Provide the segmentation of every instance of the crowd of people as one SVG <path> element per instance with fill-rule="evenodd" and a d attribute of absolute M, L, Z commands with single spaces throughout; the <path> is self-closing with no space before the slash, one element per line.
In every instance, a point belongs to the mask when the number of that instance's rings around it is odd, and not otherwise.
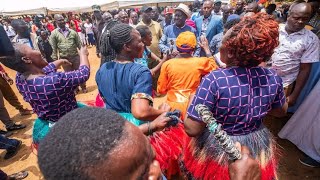
<path fill-rule="evenodd" d="M 10 51 L 1 50 L 0 63 L 17 72 L 15 83 L 20 95 L 31 105 L 32 110 L 24 108 L 10 87 L 14 82 L 0 65 L 0 118 L 7 130 L 1 130 L 0 148 L 8 150 L 4 159 L 14 157 L 22 143 L 20 140 L 8 138 L 12 131 L 27 127 L 12 121 L 4 105 L 3 97 L 23 115 L 36 114 L 37 118 L 34 123 L 32 147 L 38 150 L 38 162 L 45 179 L 171 179 L 178 176 L 188 179 L 277 179 L 278 148 L 272 133 L 262 123 L 267 115 L 281 117 L 295 113 L 278 135 L 282 138 L 288 139 L 306 154 L 299 162 L 310 167 L 320 167 L 320 140 L 316 133 L 320 124 L 319 103 L 314 101 L 320 89 L 320 2 L 315 0 L 299 0 L 289 4 L 263 6 L 255 1 L 237 0 L 235 7 L 217 0 L 206 0 L 202 2 L 196 0 L 192 5 L 179 4 L 175 7 L 158 8 L 145 5 L 138 9 L 102 12 L 99 5 L 92 6 L 93 13 L 74 14 L 70 12 L 66 14 L 26 16 L 15 19 L 3 17 L 1 33 L 6 35 L 9 43 L 12 47 Z M 101 59 L 100 67 L 94 76 L 99 93 L 93 103 L 77 102 L 76 93 L 87 93 L 86 82 L 90 76 L 90 67 L 87 48 L 95 47 L 97 57 Z M 224 131 L 240 152 L 242 158 L 231 161 L 225 145 L 212 132 L 215 128 Z M 200 104 L 205 105 L 211 112 L 217 127 L 209 126 L 196 107 Z M 166 102 L 157 107 L 153 106 L 154 97 L 166 95 Z M 17 179 L 26 177 L 28 173 L 24 171 L 9 176 Z M 1 177 L 7 177 L 6 173 L 0 172 Z M 7 45 L 0 48 L 10 49 Z"/>

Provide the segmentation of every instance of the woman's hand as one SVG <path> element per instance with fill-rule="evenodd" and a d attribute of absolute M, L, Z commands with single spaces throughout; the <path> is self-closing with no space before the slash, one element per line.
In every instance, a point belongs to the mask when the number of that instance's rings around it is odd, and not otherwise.
<path fill-rule="evenodd" d="M 160 131 L 164 129 L 169 121 L 172 120 L 168 117 L 164 117 L 166 116 L 166 113 L 162 113 L 159 117 L 157 117 L 154 121 L 150 122 L 150 125 L 153 132 L 158 131 Z"/>
<path fill-rule="evenodd" d="M 89 53 L 86 46 L 81 46 L 80 50 L 79 48 L 78 51 L 79 56 L 88 56 L 89 54 Z"/>

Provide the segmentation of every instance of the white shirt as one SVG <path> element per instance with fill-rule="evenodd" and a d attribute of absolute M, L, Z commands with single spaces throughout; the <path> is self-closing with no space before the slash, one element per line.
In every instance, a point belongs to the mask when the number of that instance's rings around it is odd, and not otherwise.
<path fill-rule="evenodd" d="M 93 34 L 93 26 L 90 22 L 89 24 L 85 23 L 84 26 L 86 30 L 86 34 Z"/>
<path fill-rule="evenodd" d="M 271 59 L 272 61 L 272 67 L 283 80 L 283 86 L 286 87 L 295 81 L 298 75 L 301 62 L 302 63 L 311 63 L 318 62 L 320 58 L 320 42 L 317 36 L 309 30 L 305 29 L 291 34 L 288 34 L 285 29 L 285 25 L 280 25 L 279 32 L 279 40 L 280 44 L 275 50 L 273 55 Z"/>
<path fill-rule="evenodd" d="M 6 31 L 8 37 L 11 37 L 16 35 L 15 31 L 13 30 L 12 26 L 9 25 L 7 28 L 7 26 L 3 26 L 5 31 Z"/>

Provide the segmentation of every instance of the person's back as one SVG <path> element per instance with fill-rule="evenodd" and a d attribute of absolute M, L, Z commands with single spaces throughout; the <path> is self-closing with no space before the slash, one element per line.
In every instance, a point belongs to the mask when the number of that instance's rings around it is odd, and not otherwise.
<path fill-rule="evenodd" d="M 143 90 L 146 92 L 151 92 L 152 90 L 151 83 L 152 85 L 151 75 L 150 70 L 146 67 L 142 65 L 135 63 L 126 63 L 108 62 L 103 64 L 97 72 L 96 77 L 96 81 L 102 97 L 106 97 L 105 101 L 107 109 L 111 109 L 120 112 L 131 112 L 131 98 L 139 86 L 139 91 Z"/>
<path fill-rule="evenodd" d="M 220 69 L 212 72 L 203 78 L 202 87 L 208 89 L 208 92 L 214 92 L 214 94 L 202 94 L 205 99 L 213 100 L 214 104 L 211 108 L 214 115 L 218 122 L 222 124 L 224 130 L 233 134 L 246 134 L 259 129 L 263 119 L 271 109 L 277 108 L 278 104 L 283 100 L 282 80 L 273 70 L 260 67 L 247 68 L 235 67 L 224 69 Z"/>
<path fill-rule="evenodd" d="M 159 86 L 158 90 L 161 94 L 164 91 L 171 92 L 169 91 L 190 90 L 191 94 L 195 92 L 201 81 L 201 77 L 205 75 L 211 71 L 211 70 L 215 69 L 216 65 L 212 57 L 211 58 L 203 57 L 200 58 L 196 57 L 192 57 L 188 58 L 176 58 L 169 60 L 162 65 L 162 71 L 166 71 L 166 77 L 165 81 L 159 80 Z M 165 89 L 160 87 L 166 87 Z M 185 70 L 188 66 L 187 71 Z"/>

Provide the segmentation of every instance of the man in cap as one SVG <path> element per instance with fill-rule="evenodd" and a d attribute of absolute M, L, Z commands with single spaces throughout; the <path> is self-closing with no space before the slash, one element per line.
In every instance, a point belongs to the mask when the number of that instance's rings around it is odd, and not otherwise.
<path fill-rule="evenodd" d="M 189 26 L 185 23 L 188 18 L 190 18 L 191 14 L 191 13 L 187 5 L 183 4 L 180 4 L 175 10 L 174 20 L 174 24 L 167 26 L 164 30 L 164 32 L 162 38 L 161 38 L 159 43 L 159 47 L 162 53 L 167 53 L 169 50 L 169 54 L 171 54 L 174 58 L 178 53 L 175 43 L 176 38 L 178 37 L 180 33 L 187 31 L 193 32 L 197 37 L 196 31 L 195 29 Z"/>
<path fill-rule="evenodd" d="M 164 22 L 163 20 L 160 24 L 162 28 L 163 29 L 168 26 L 172 24 L 172 16 L 174 12 L 173 8 L 169 7 L 168 7 L 164 9 L 164 13 L 165 17 Z"/>
<path fill-rule="evenodd" d="M 221 10 L 222 2 L 221 0 L 215 0 L 214 3 L 212 14 L 215 15 L 222 16 L 223 14 Z"/>
<path fill-rule="evenodd" d="M 199 37 L 203 35 L 204 36 L 207 38 L 208 42 L 211 42 L 212 39 L 215 35 L 220 33 L 223 32 L 223 26 L 222 17 L 220 16 L 212 15 L 213 3 L 211 0 L 208 0 L 203 3 L 203 11 L 204 15 L 200 17 L 195 20 L 197 31 L 197 33 Z M 203 50 L 199 49 L 195 53 L 196 56 L 206 56 L 205 52 Z"/>
<path fill-rule="evenodd" d="M 142 16 L 142 20 L 138 23 L 138 27 L 140 25 L 144 25 L 148 27 L 152 34 L 152 43 L 150 47 L 149 47 L 151 51 L 159 57 L 161 56 L 160 49 L 159 51 L 158 45 L 159 41 L 163 34 L 162 29 L 159 23 L 151 19 L 152 9 L 151 7 L 147 6 L 143 6 L 141 9 Z"/>

